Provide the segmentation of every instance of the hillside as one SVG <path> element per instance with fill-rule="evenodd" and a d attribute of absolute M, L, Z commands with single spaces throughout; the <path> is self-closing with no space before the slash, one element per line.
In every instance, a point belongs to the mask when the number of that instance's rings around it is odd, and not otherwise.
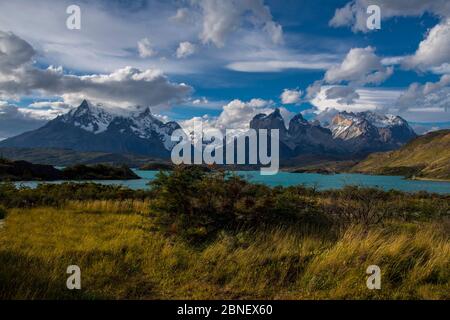
<path fill-rule="evenodd" d="M 12 160 L 22 160 L 33 163 L 45 164 L 49 165 L 65 167 L 78 164 L 84 164 L 88 165 L 99 164 L 107 164 L 115 166 L 126 165 L 134 168 L 153 163 L 164 163 L 162 159 L 139 155 L 131 154 L 124 154 L 100 152 L 84 152 L 68 149 L 46 148 L 20 148 L 10 147 L 4 148 L 0 147 L 0 156 Z"/>
<path fill-rule="evenodd" d="M 359 163 L 350 170 L 356 172 L 374 174 L 397 175 L 402 175 L 409 177 L 450 180 L 450 130 L 441 130 L 418 137 L 398 150 L 384 153 L 375 153 Z"/>

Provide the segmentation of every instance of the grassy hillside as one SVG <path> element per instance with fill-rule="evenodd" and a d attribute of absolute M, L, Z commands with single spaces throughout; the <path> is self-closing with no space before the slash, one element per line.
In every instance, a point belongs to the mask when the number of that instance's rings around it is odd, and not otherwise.
<path fill-rule="evenodd" d="M 418 137 L 397 151 L 373 154 L 350 169 L 355 172 L 374 174 L 401 175 L 412 177 L 450 180 L 450 130 L 441 130 Z"/>

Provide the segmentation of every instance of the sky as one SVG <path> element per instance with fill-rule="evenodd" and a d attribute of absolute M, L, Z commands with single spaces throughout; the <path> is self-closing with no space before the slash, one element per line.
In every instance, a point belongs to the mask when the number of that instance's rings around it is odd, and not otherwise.
<path fill-rule="evenodd" d="M 153 113 L 165 120 L 175 120 L 188 128 L 195 119 L 202 118 L 208 126 L 223 128 L 245 128 L 254 115 L 279 108 L 287 123 L 294 114 L 301 113 L 309 120 L 339 111 L 359 112 L 368 110 L 402 116 L 421 131 L 450 127 L 450 1 L 444 0 L 215 0 L 100 0 L 96 1 L 0 0 L 0 140 L 39 127 L 49 120 L 77 106 L 84 99 L 108 108 L 124 111 L 131 110 L 137 106 L 149 106 Z M 380 29 L 369 29 L 366 22 L 373 14 L 367 12 L 368 6 L 376 4 L 380 10 Z M 75 22 L 71 4 L 80 8 L 79 29 L 67 28 Z"/>

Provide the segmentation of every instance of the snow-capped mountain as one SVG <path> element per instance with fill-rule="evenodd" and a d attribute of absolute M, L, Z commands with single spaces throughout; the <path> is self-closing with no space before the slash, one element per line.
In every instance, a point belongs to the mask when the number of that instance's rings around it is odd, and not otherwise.
<path fill-rule="evenodd" d="M 392 115 L 383 115 L 373 112 L 367 111 L 358 113 L 344 112 L 340 112 L 332 119 L 331 123 L 328 127 L 332 132 L 334 139 L 342 140 L 348 150 L 360 152 L 391 150 L 399 147 L 416 137 L 416 135 L 413 130 L 406 121 L 400 117 Z"/>
<path fill-rule="evenodd" d="M 85 99 L 79 107 L 68 112 L 68 113 L 61 116 L 60 121 L 74 126 L 93 133 L 96 134 L 103 132 L 107 129 L 109 125 L 112 121 L 117 115 L 107 111 L 101 107 L 91 106 Z"/>
<path fill-rule="evenodd" d="M 103 107 L 90 105 L 87 101 L 83 101 L 79 107 L 49 122 L 44 126 L 36 130 L 2 141 L 1 146 L 22 147 L 39 147 L 66 148 L 81 151 L 98 151 L 122 153 L 131 153 L 164 158 L 169 157 L 173 144 L 171 137 L 172 132 L 181 127 L 175 122 L 169 122 L 165 123 L 158 119 L 151 113 L 149 108 L 137 108 L 128 114 L 114 110 L 109 110 Z"/>
<path fill-rule="evenodd" d="M 365 154 L 370 152 L 396 149 L 417 136 L 405 120 L 400 117 L 389 115 L 383 115 L 372 112 L 351 113 L 345 112 L 339 112 L 333 117 L 331 122 L 323 126 L 317 121 L 309 122 L 300 114 L 293 117 L 290 122 L 288 128 L 285 127 L 283 119 L 278 109 L 268 115 L 262 114 L 255 116 L 249 126 L 254 129 L 280 129 L 280 142 L 290 150 L 290 155 L 294 157 L 304 153 L 319 154 Z"/>
<path fill-rule="evenodd" d="M 0 142 L 0 147 L 43 148 L 71 149 L 77 151 L 93 151 L 135 154 L 168 159 L 174 144 L 171 140 L 171 136 L 174 131 L 181 128 L 175 121 L 165 123 L 152 114 L 149 108 L 136 108 L 131 111 L 110 110 L 101 106 L 93 106 L 84 100 L 79 107 L 49 122 L 39 129 L 10 138 Z M 371 112 L 353 113 L 341 112 L 335 115 L 329 125 L 323 125 L 318 121 L 309 122 L 300 114 L 293 117 L 287 128 L 278 108 L 273 113 L 256 115 L 250 122 L 250 129 L 278 129 L 280 134 L 280 158 L 285 159 L 296 159 L 300 156 L 311 155 L 315 158 L 340 159 L 349 159 L 376 151 L 392 150 L 398 148 L 416 136 L 406 121 L 399 117 L 387 115 L 381 115 Z"/>
<path fill-rule="evenodd" d="M 254 117 L 250 124 L 250 128 L 258 130 L 259 129 L 278 129 L 279 131 L 281 146 L 281 154 L 291 157 L 303 153 L 332 153 L 338 151 L 339 147 L 334 141 L 330 130 L 322 127 L 316 123 L 312 123 L 303 118 L 302 114 L 298 114 L 291 119 L 289 124 L 289 128 L 286 128 L 284 120 L 278 108 L 274 112 L 268 115 L 260 114 Z"/>

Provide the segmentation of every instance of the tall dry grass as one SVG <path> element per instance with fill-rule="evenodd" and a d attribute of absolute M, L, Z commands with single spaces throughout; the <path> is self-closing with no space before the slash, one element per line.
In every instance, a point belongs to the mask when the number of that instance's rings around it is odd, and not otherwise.
<path fill-rule="evenodd" d="M 140 200 L 130 199 L 124 200 L 102 200 L 80 201 L 70 201 L 66 204 L 65 208 L 85 213 L 105 213 L 124 214 L 128 213 L 147 214 L 150 202 L 149 200 L 144 201 Z"/>
<path fill-rule="evenodd" d="M 276 228 L 232 233 L 223 233 L 214 241 L 199 247 L 169 238 L 154 230 L 151 220 L 143 215 L 130 213 L 144 213 L 149 204 L 141 201 L 94 201 L 90 202 L 72 202 L 63 209 L 52 208 L 14 209 L 9 212 L 3 229 L 0 229 L 0 299 L 184 299 L 241 299 L 245 298 L 264 299 L 440 299 L 450 299 L 450 259 L 449 222 L 436 223 L 422 222 L 411 223 L 387 222 L 384 226 L 367 228 L 352 226 L 341 232 L 332 233 L 298 227 L 287 229 Z M 82 291 L 69 291 L 65 286 L 67 265 L 79 265 L 82 272 Z M 380 266 L 382 273 L 382 289 L 373 291 L 366 288 L 366 267 L 373 264 Z"/>

